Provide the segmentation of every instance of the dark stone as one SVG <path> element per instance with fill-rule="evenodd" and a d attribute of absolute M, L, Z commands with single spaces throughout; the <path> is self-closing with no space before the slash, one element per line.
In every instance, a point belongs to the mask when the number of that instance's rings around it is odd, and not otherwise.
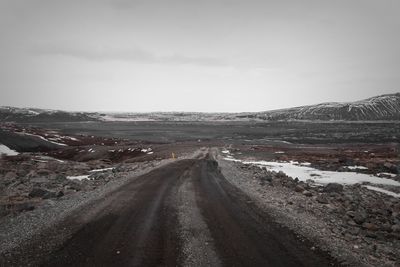
<path fill-rule="evenodd" d="M 26 202 L 22 203 L 14 204 L 11 209 L 14 211 L 19 212 L 26 211 L 30 211 L 35 209 L 33 208 L 35 208 L 33 204 L 28 202 Z"/>
<path fill-rule="evenodd" d="M 36 197 L 44 198 L 43 197 L 50 191 L 40 188 L 33 188 L 29 194 L 29 197 L 35 198 Z"/>
<path fill-rule="evenodd" d="M 378 229 L 377 225 L 376 225 L 372 223 L 364 223 L 362 224 L 363 228 L 367 229 L 369 231 L 377 231 Z"/>
<path fill-rule="evenodd" d="M 329 193 L 335 193 L 342 192 L 343 190 L 343 185 L 336 183 L 331 183 L 327 184 L 324 188 L 323 191 Z"/>
<path fill-rule="evenodd" d="M 40 188 L 33 188 L 29 194 L 29 197 L 35 198 L 39 198 L 46 199 L 59 197 L 58 196 L 59 193 L 58 193 L 44 189 Z"/>
<path fill-rule="evenodd" d="M 363 211 L 358 211 L 354 213 L 354 221 L 358 224 L 363 224 L 368 217 L 367 213 L 366 212 L 362 210 Z"/>
<path fill-rule="evenodd" d="M 400 233 L 400 225 L 393 225 L 391 228 L 392 231 L 396 233 Z"/>
<path fill-rule="evenodd" d="M 270 176 L 264 176 L 260 178 L 261 182 L 262 186 L 263 185 L 267 182 L 268 183 L 272 183 L 272 177 Z"/>
<path fill-rule="evenodd" d="M 309 197 L 313 196 L 312 192 L 308 191 L 304 191 L 303 194 L 305 196 Z"/>
<path fill-rule="evenodd" d="M 302 186 L 298 185 L 296 185 L 295 190 L 296 192 L 300 192 L 300 193 L 304 191 L 305 190 Z"/>
<path fill-rule="evenodd" d="M 316 199 L 317 201 L 318 202 L 322 204 L 328 204 L 329 202 L 329 200 L 326 195 L 322 194 L 320 195 L 318 195 Z"/>
<path fill-rule="evenodd" d="M 356 227 L 353 227 L 349 229 L 348 232 L 352 235 L 356 236 L 359 235 L 360 231 L 360 229 Z"/>

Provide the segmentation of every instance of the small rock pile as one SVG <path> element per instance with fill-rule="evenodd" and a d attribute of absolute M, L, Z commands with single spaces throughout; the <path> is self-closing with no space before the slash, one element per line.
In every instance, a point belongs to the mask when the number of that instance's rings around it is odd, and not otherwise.
<path fill-rule="evenodd" d="M 69 195 L 81 191 L 90 191 L 109 182 L 111 180 L 118 176 L 117 173 L 132 169 L 130 165 L 123 167 L 118 165 L 113 169 L 90 173 L 90 169 L 98 169 L 111 167 L 100 161 L 86 163 L 61 161 L 49 159 L 44 160 L 28 154 L 20 154 L 22 155 L 11 157 L 0 157 L 0 217 L 25 211 L 33 210 L 36 206 L 41 205 L 44 200 L 51 199 L 55 200 L 65 195 Z M 68 179 L 67 176 L 79 176 L 77 175 L 90 174 L 88 179 L 79 180 L 77 179 Z"/>
<path fill-rule="evenodd" d="M 240 168 L 252 170 L 256 179 L 259 179 L 262 186 L 280 186 L 289 188 L 321 204 L 327 205 L 331 212 L 336 214 L 342 219 L 349 229 L 348 233 L 354 235 L 362 234 L 369 237 L 383 239 L 391 238 L 400 240 L 400 199 L 371 191 L 363 187 L 359 184 L 343 186 L 337 183 L 330 183 L 324 186 L 316 186 L 313 181 L 309 180 L 305 182 L 289 177 L 284 172 L 270 172 L 255 166 L 245 165 Z"/>
<path fill-rule="evenodd" d="M 361 253 L 367 258 L 390 263 L 389 266 L 400 264 L 400 257 L 397 252 L 400 247 L 400 202 L 398 198 L 370 190 L 359 184 L 343 186 L 337 183 L 331 183 L 323 186 L 317 185 L 311 180 L 305 182 L 294 179 L 281 172 L 277 173 L 256 166 L 237 164 L 247 177 L 252 178 L 252 182 L 246 184 L 251 188 L 258 183 L 260 189 L 251 192 L 260 192 L 266 200 L 276 206 L 282 207 L 287 212 L 293 212 L 301 214 L 309 214 L 325 223 L 326 229 L 320 230 L 329 233 L 330 238 L 345 241 L 352 249 Z"/>

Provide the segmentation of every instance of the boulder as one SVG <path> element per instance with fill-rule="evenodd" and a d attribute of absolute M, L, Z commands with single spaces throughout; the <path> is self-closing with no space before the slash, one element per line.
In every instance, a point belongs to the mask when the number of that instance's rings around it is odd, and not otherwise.
<path fill-rule="evenodd" d="M 332 193 L 338 193 L 343 191 L 343 185 L 336 183 L 330 183 L 328 184 L 324 187 L 323 192 Z"/>
<path fill-rule="evenodd" d="M 41 169 L 36 172 L 36 173 L 41 176 L 47 176 L 53 173 L 53 172 L 47 169 Z"/>
<path fill-rule="evenodd" d="M 33 198 L 38 197 L 42 198 L 43 196 L 47 194 L 48 191 L 44 189 L 40 188 L 33 188 L 28 195 L 28 196 Z"/>
<path fill-rule="evenodd" d="M 386 163 L 385 162 L 384 167 L 387 168 L 390 172 L 397 173 L 399 172 L 399 168 L 396 164 L 390 163 Z"/>
<path fill-rule="evenodd" d="M 59 195 L 57 192 L 51 191 L 41 188 L 33 188 L 29 194 L 29 197 L 34 198 L 39 198 L 46 199 L 58 197 Z"/>
<path fill-rule="evenodd" d="M 322 195 L 318 195 L 316 198 L 316 201 L 322 204 L 327 204 L 329 203 L 329 199 L 328 198 L 325 194 L 320 194 Z"/>
<path fill-rule="evenodd" d="M 276 174 L 277 179 L 278 178 L 286 178 L 287 176 L 284 172 L 280 171 Z"/>
<path fill-rule="evenodd" d="M 367 230 L 372 231 L 376 231 L 378 230 L 378 226 L 372 223 L 364 223 L 362 224 L 363 228 L 365 228 Z"/>
<path fill-rule="evenodd" d="M 269 175 L 265 176 L 264 175 L 261 179 L 262 181 L 270 183 L 272 182 L 272 177 Z"/>
<path fill-rule="evenodd" d="M 358 224 L 363 224 L 368 217 L 367 213 L 363 210 L 359 211 L 358 211 L 354 213 L 354 221 Z"/>
<path fill-rule="evenodd" d="M 294 189 L 296 192 L 300 192 L 300 193 L 304 191 L 305 190 L 302 186 L 298 185 L 296 185 Z"/>

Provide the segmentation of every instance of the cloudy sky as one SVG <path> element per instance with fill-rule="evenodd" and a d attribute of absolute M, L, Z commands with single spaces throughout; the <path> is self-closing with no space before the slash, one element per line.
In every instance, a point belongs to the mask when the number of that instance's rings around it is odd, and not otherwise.
<path fill-rule="evenodd" d="M 70 110 L 135 111 L 258 111 L 331 101 L 352 101 L 380 94 L 400 92 L 400 4 L 399 0 L 223 0 L 64 0 L 0 0 L 0 105 L 49 108 Z"/>

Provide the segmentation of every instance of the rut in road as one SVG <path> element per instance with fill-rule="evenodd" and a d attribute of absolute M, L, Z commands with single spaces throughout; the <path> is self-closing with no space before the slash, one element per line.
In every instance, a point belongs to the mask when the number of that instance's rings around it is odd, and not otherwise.
<path fill-rule="evenodd" d="M 188 160 L 183 160 L 151 172 L 141 177 L 137 180 L 127 185 L 117 192 L 117 198 L 126 204 L 122 206 L 117 203 L 111 203 L 111 208 L 104 213 L 98 214 L 94 220 L 86 225 L 61 247 L 58 251 L 54 252 L 42 266 L 168 266 L 174 266 L 178 264 L 179 241 L 176 226 L 178 225 L 174 203 L 171 203 L 171 196 L 176 192 L 179 179 L 186 169 L 191 167 L 194 161 Z"/>
<path fill-rule="evenodd" d="M 205 259 L 196 261 L 214 263 L 211 265 L 236 266 L 330 266 L 339 264 L 325 253 L 310 250 L 312 244 L 299 240 L 291 231 L 278 225 L 264 212 L 258 209 L 242 191 L 228 182 L 219 171 L 217 162 L 209 158 L 180 160 L 161 167 L 131 181 L 98 203 L 105 207 L 96 212 L 87 222 L 75 226 L 76 231 L 66 240 L 46 256 L 40 258 L 40 266 L 175 266 L 190 265 L 189 254 L 201 257 L 202 248 L 207 255 L 215 255 L 218 259 L 209 260 Z M 183 249 L 190 247 L 182 236 L 183 228 L 186 236 L 190 235 L 192 240 L 208 240 L 205 246 L 191 247 L 192 251 Z M 189 205 L 178 205 L 179 194 L 189 194 L 195 200 Z M 195 210 L 197 212 L 182 212 L 200 218 L 189 218 L 186 223 L 179 219 L 182 207 Z M 199 220 L 198 226 L 187 224 L 193 219 Z M 71 224 L 80 224 L 80 219 L 74 219 Z M 78 212 L 75 218 L 87 216 Z M 26 258 L 34 257 L 26 251 Z M 189 181 L 191 186 L 187 186 Z"/>
<path fill-rule="evenodd" d="M 312 244 L 306 241 L 300 241 L 293 232 L 275 223 L 270 216 L 256 207 L 251 199 L 240 190 L 227 181 L 218 169 L 216 160 L 203 160 L 197 162 L 192 170 L 199 206 L 210 230 L 221 260 L 225 266 L 272 266 L 276 267 L 283 266 L 334 266 L 339 264 L 321 251 L 311 251 Z"/>

